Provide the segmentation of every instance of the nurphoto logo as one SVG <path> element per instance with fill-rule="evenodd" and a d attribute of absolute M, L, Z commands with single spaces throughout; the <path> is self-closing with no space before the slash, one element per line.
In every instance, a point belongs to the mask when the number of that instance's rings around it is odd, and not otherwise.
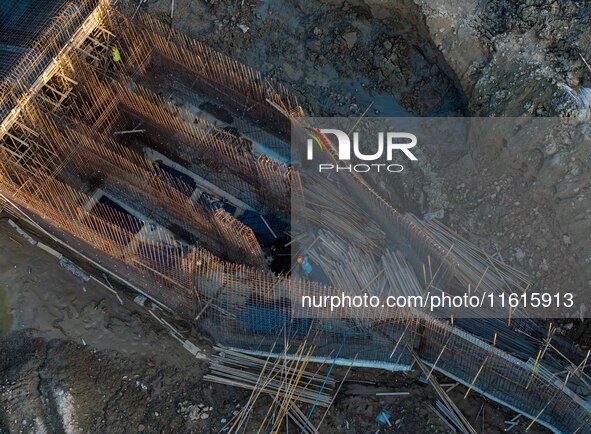
<path fill-rule="evenodd" d="M 307 128 L 307 160 L 313 160 L 315 146 L 323 152 L 329 150 L 330 145 L 326 135 L 331 134 L 337 139 L 338 161 L 350 161 L 352 152 L 357 159 L 364 161 L 369 161 L 373 163 L 364 163 L 343 165 L 327 163 L 318 164 L 318 172 L 329 171 L 367 172 L 374 171 L 402 172 L 405 168 L 400 164 L 392 162 L 395 156 L 403 155 L 411 161 L 417 161 L 416 156 L 409 150 L 417 145 L 417 138 L 414 134 L 405 132 L 378 132 L 377 137 L 377 148 L 375 152 L 370 154 L 365 154 L 360 150 L 359 143 L 360 138 L 359 132 L 352 132 L 352 141 L 348 133 L 338 129 L 323 129 Z"/>

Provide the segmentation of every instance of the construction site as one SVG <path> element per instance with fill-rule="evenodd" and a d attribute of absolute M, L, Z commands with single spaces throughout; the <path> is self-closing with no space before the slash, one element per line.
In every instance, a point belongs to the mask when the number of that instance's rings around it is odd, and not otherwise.
<path fill-rule="evenodd" d="M 591 433 L 591 381 L 588 364 L 589 353 L 560 335 L 556 323 L 528 318 L 527 309 L 510 307 L 494 314 L 484 311 L 462 318 L 409 308 L 355 309 L 330 316 L 301 305 L 302 297 L 365 294 L 383 297 L 388 294 L 423 295 L 435 290 L 450 293 L 524 293 L 537 283 L 527 274 L 485 251 L 437 219 L 424 219 L 393 204 L 377 187 L 353 172 L 336 179 L 309 174 L 293 161 L 292 142 L 310 130 L 306 111 L 288 86 L 184 33 L 145 11 L 139 1 L 75 0 L 30 0 L 0 5 L 0 206 L 19 248 L 40 247 L 89 288 L 92 282 L 113 297 L 119 310 L 130 300 L 183 346 L 165 348 L 169 358 L 184 357 L 208 367 L 197 385 L 225 385 L 245 400 L 217 425 L 205 425 L 208 406 L 190 408 L 200 426 L 155 428 L 142 421 L 136 432 L 303 432 L 369 432 L 367 427 L 349 431 L 350 420 L 323 425 L 341 398 L 341 390 L 352 370 L 408 378 L 429 388 L 436 398 L 424 405 L 439 428 L 401 427 L 396 411 L 374 409 L 371 432 L 430 432 L 497 433 L 501 429 L 486 429 L 484 406 L 468 418 L 463 403 L 477 395 L 514 416 L 501 422 L 507 432 Z M 65 415 L 62 404 L 40 411 L 30 426 L 12 414 L 20 405 L 10 403 L 18 389 L 1 393 L 0 432 L 92 432 L 76 426 L 76 409 Z M 378 396 L 405 396 L 406 391 L 377 391 Z M 0 341 L 0 350 L 10 362 L 8 341 Z M 312 274 L 300 265 L 303 257 L 315 266 Z M 103 425 L 99 432 L 131 432 Z M 335 144 L 329 144 L 327 158 L 336 158 Z M 34 276 L 37 262 L 29 262 L 27 275 Z M 52 298 L 51 282 L 46 282 L 46 296 Z M 13 268 L 7 253 L 6 274 Z"/>

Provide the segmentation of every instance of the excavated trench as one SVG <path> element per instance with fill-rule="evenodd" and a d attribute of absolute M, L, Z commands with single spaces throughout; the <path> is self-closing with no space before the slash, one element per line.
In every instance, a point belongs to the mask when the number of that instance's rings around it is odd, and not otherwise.
<path fill-rule="evenodd" d="M 457 116 L 467 114 L 467 98 L 456 74 L 434 42 L 420 7 L 410 0 L 387 2 L 356 0 L 348 2 L 328 0 L 287 0 L 279 5 L 274 1 L 216 2 L 177 2 L 173 20 L 169 15 L 169 1 L 155 0 L 144 5 L 147 11 L 170 23 L 172 27 L 188 34 L 278 80 L 296 94 L 308 116 L 339 116 L 397 117 L 418 116 Z M 430 181 L 423 167 L 418 167 L 401 176 L 391 177 L 384 186 L 375 185 L 399 210 L 422 215 L 428 203 L 430 192 L 422 186 Z M 461 148 L 441 157 L 445 160 L 440 162 L 443 167 L 465 152 Z"/>
<path fill-rule="evenodd" d="M 225 3 L 221 2 L 192 2 L 177 4 L 172 26 L 208 43 L 217 49 L 282 81 L 298 95 L 308 115 L 325 116 L 346 116 L 364 113 L 368 116 L 449 115 L 464 113 L 466 100 L 458 79 L 433 42 L 421 12 L 411 0 L 397 2 L 290 0 L 279 5 L 274 1 Z M 166 15 L 170 2 L 158 0 L 149 2 L 146 7 L 148 11 L 170 22 Z"/>
<path fill-rule="evenodd" d="M 308 114 L 328 116 L 355 116 L 363 113 L 367 116 L 401 116 L 418 115 L 453 116 L 467 113 L 466 98 L 458 78 L 432 40 L 421 13 L 415 3 L 409 0 L 388 3 L 365 1 L 340 2 L 326 1 L 294 1 L 284 2 L 279 8 L 272 1 L 246 2 L 246 9 L 240 9 L 240 2 L 230 5 L 223 2 L 183 2 L 178 5 L 172 25 L 205 41 L 212 46 L 282 81 L 298 94 Z M 396 179 L 384 188 L 390 200 L 402 210 L 420 213 L 427 205 L 426 192 L 419 187 L 429 181 L 423 172 L 417 172 L 404 180 Z M 148 11 L 161 12 L 170 5 L 168 0 L 147 2 Z M 10 321 L 10 315 L 2 313 L 3 300 L 0 286 L 0 336 Z M 6 424 L 0 411 L 0 434 Z M 250 28 L 246 32 L 237 27 L 237 23 Z M 50 394 L 40 390 L 40 395 Z"/>

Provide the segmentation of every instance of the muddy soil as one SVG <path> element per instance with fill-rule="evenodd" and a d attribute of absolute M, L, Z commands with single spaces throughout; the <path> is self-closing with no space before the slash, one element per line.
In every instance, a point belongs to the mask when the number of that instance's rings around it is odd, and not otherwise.
<path fill-rule="evenodd" d="M 135 433 L 218 433 L 230 417 L 247 401 L 249 393 L 231 387 L 202 382 L 205 366 L 196 364 L 182 368 L 175 363 L 159 362 L 151 358 L 128 358 L 114 351 L 102 352 L 69 340 L 48 340 L 30 337 L 30 332 L 16 332 L 1 340 L 0 376 L 0 433 L 64 432 L 69 433 Z M 449 433 L 451 429 L 430 409 L 437 397 L 433 389 L 416 381 L 412 376 L 354 369 L 347 378 L 334 405 L 324 419 L 320 432 L 363 434 L 376 431 L 408 434 L 421 433 Z M 456 387 L 450 394 L 468 419 L 477 427 L 486 426 L 485 433 L 502 433 L 504 421 L 514 417 L 511 413 L 475 396 L 465 400 L 461 399 L 466 389 Z M 271 399 L 261 398 L 252 413 L 249 432 L 255 432 L 266 414 Z M 374 419 L 380 410 L 390 411 L 392 427 L 379 425 Z M 377 397 L 376 393 L 392 392 L 408 392 L 405 396 Z M 345 369 L 337 369 L 334 378 L 344 379 Z M 548 431 L 534 428 L 528 432 L 540 434 Z M 323 417 L 325 410 L 320 408 L 317 420 Z M 513 432 L 524 433 L 524 425 Z"/>

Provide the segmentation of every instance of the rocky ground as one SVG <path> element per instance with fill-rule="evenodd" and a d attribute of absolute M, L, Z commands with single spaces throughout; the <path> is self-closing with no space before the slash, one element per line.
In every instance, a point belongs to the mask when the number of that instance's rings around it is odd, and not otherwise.
<path fill-rule="evenodd" d="M 511 143 L 492 148 L 475 148 L 467 155 L 436 159 L 431 176 L 425 178 L 423 208 L 431 210 L 444 208 L 451 226 L 485 245 L 491 242 L 504 259 L 529 273 L 540 288 L 556 288 L 563 292 L 576 288 L 591 289 L 591 245 L 589 235 L 591 228 L 591 210 L 590 141 L 569 141 L 568 129 L 562 138 L 523 145 Z M 591 68 L 587 62 L 591 57 L 590 34 L 585 30 L 591 22 L 591 6 L 588 2 L 532 0 L 522 2 L 500 1 L 478 2 L 474 1 L 456 2 L 451 6 L 449 2 L 422 0 L 421 4 L 433 40 L 458 78 L 467 100 L 467 109 L 470 114 L 480 116 L 565 116 L 590 119 L 589 104 L 578 107 L 561 86 L 566 84 L 576 92 L 591 85 Z M 588 306 L 583 306 L 583 311 L 572 316 L 588 316 Z M 588 345 L 588 337 L 579 342 Z"/>
<path fill-rule="evenodd" d="M 448 77 L 446 64 L 439 65 L 439 53 L 425 32 L 425 26 L 404 7 L 402 2 L 397 2 L 399 11 L 382 11 L 377 18 L 372 8 L 361 2 L 288 1 L 283 2 L 246 0 L 233 2 L 207 1 L 176 1 L 173 19 L 169 16 L 170 0 L 148 0 L 145 5 L 148 11 L 171 23 L 173 27 L 203 40 L 238 59 L 287 84 L 300 98 L 308 114 L 319 116 L 347 116 L 363 113 L 371 105 L 369 112 L 373 115 L 406 115 L 410 112 L 424 115 L 444 111 L 448 112 L 462 107 L 462 96 L 453 79 Z"/>

